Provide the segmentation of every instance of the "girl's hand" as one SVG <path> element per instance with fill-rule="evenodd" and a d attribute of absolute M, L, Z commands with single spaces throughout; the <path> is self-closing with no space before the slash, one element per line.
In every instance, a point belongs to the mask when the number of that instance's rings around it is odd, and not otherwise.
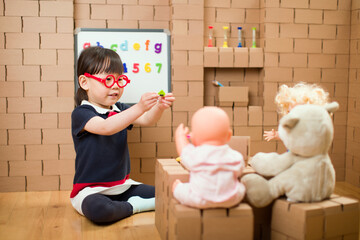
<path fill-rule="evenodd" d="M 149 92 L 142 95 L 140 101 L 138 103 L 139 107 L 145 112 L 149 110 L 154 106 L 156 105 L 158 98 L 158 94 L 154 92 Z"/>
<path fill-rule="evenodd" d="M 158 106 L 159 108 L 163 109 L 163 110 L 168 108 L 171 107 L 173 101 L 174 103 L 175 99 L 175 98 L 172 93 L 166 93 L 168 94 L 164 94 L 166 95 L 162 97 L 161 96 L 159 97 Z"/>
<path fill-rule="evenodd" d="M 273 129 L 270 131 L 264 131 L 264 135 L 262 136 L 264 136 L 266 141 L 269 141 L 273 139 L 279 139 L 278 131 L 277 131 Z"/>

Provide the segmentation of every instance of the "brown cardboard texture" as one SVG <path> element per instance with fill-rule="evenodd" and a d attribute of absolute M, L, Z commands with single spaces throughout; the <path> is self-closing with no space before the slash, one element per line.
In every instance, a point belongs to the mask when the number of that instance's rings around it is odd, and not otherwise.
<path fill-rule="evenodd" d="M 253 215 L 251 207 L 245 203 L 241 203 L 235 207 L 227 209 L 207 209 L 203 210 L 202 219 L 203 239 L 238 239 L 240 235 L 242 239 L 253 239 Z"/>
<path fill-rule="evenodd" d="M 219 51 L 219 67 L 233 67 L 234 65 L 234 59 L 233 48 L 220 48 Z"/>
<path fill-rule="evenodd" d="M 249 51 L 249 56 L 250 54 L 249 61 L 249 67 L 263 67 L 263 49 L 261 48 L 250 48 Z"/>
<path fill-rule="evenodd" d="M 248 48 L 234 48 L 234 67 L 248 67 L 249 65 L 249 52 Z"/>
<path fill-rule="evenodd" d="M 219 59 L 218 48 L 216 47 L 205 47 L 204 50 L 204 67 L 218 67 L 219 65 Z"/>
<path fill-rule="evenodd" d="M 274 202 L 272 216 L 271 229 L 278 232 L 282 233 L 290 237 L 297 239 L 321 239 L 323 234 L 322 229 L 323 231 L 324 225 L 323 227 L 324 218 L 322 209 L 316 205 L 307 203 L 293 203 L 289 202 L 284 199 L 279 199 Z"/>
<path fill-rule="evenodd" d="M 220 87 L 219 90 L 219 105 L 222 106 L 227 106 L 231 105 L 240 106 L 247 106 L 249 101 L 248 93 L 249 89 L 248 87 Z"/>
<path fill-rule="evenodd" d="M 250 106 L 248 107 L 249 121 L 249 126 L 262 126 L 263 122 L 263 114 L 262 107 L 260 106 Z"/>
<path fill-rule="evenodd" d="M 294 239 L 321 239 L 340 238 L 344 236 L 354 236 L 359 234 L 359 203 L 357 200 L 333 195 L 330 199 L 321 202 L 309 203 L 293 203 L 289 202 L 284 199 L 279 199 L 275 201 L 272 211 L 272 218 L 271 227 L 272 231 L 283 234 Z"/>
<path fill-rule="evenodd" d="M 201 239 L 201 213 L 199 209 L 192 208 L 178 203 L 175 199 L 172 199 L 170 203 L 169 218 L 169 239 L 175 239 L 179 240 L 184 239 L 184 240 L 191 239 Z"/>
<path fill-rule="evenodd" d="M 252 208 L 254 216 L 254 239 L 257 240 L 270 240 L 271 239 L 271 223 L 272 209 L 273 205 L 271 204 L 267 206 L 262 208 L 257 208 L 252 206 Z M 272 238 L 276 240 L 278 238 Z"/>
<path fill-rule="evenodd" d="M 247 166 L 248 160 L 250 156 L 250 136 L 232 136 L 228 144 L 231 148 L 241 153 L 243 157 L 245 162 L 245 166 Z"/>
<path fill-rule="evenodd" d="M 155 224 L 162 239 L 167 239 L 168 233 L 168 209 L 169 199 L 168 195 L 169 195 L 168 189 L 169 185 L 165 174 L 169 171 L 185 171 L 179 163 L 174 159 L 157 159 L 155 166 Z M 181 178 L 180 176 L 177 177 Z"/>

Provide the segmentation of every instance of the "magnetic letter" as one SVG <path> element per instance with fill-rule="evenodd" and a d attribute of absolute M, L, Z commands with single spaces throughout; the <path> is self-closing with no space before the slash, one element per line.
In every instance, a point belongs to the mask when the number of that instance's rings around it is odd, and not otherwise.
<path fill-rule="evenodd" d="M 120 49 L 123 51 L 128 51 L 128 42 L 126 39 L 125 42 L 120 45 Z"/>
<path fill-rule="evenodd" d="M 146 40 L 145 44 L 146 46 L 146 51 L 150 50 L 149 49 L 150 40 Z"/>
<path fill-rule="evenodd" d="M 155 43 L 155 53 L 159 53 L 157 54 L 161 53 L 162 45 L 161 43 L 157 43 L 156 45 Z"/>
<path fill-rule="evenodd" d="M 85 49 L 91 46 L 89 42 L 87 42 L 83 44 L 83 49 Z"/>
<path fill-rule="evenodd" d="M 134 49 L 134 50 L 138 51 L 140 48 L 140 44 L 138 43 L 134 43 L 133 47 Z"/>
<path fill-rule="evenodd" d="M 112 44 L 110 48 L 112 50 L 116 52 L 117 51 L 116 48 L 118 48 L 118 45 L 116 44 Z"/>

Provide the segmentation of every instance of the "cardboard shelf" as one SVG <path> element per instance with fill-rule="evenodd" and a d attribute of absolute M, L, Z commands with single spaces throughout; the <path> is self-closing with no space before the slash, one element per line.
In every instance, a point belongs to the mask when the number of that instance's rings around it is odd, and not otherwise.
<path fill-rule="evenodd" d="M 204 67 L 221 68 L 261 68 L 264 66 L 263 53 L 263 48 L 234 48 L 230 47 L 228 48 L 208 47 L 204 47 Z"/>
<path fill-rule="evenodd" d="M 223 107 L 230 107 L 234 106 L 241 107 L 248 106 L 249 100 L 248 94 L 249 90 L 249 87 L 233 86 L 226 86 L 222 87 L 218 87 L 218 97 L 216 102 L 218 106 Z"/>

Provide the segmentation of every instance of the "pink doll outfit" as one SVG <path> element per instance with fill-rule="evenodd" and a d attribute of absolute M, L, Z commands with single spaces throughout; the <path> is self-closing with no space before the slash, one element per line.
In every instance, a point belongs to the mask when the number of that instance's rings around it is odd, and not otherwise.
<path fill-rule="evenodd" d="M 230 207 L 239 203 L 243 198 L 245 194 L 245 187 L 238 179 L 242 172 L 245 166 L 243 156 L 238 152 L 232 149 L 227 145 L 218 146 L 208 145 L 203 145 L 196 147 L 192 144 L 188 144 L 183 148 L 181 156 L 181 162 L 190 172 L 190 178 L 189 183 L 181 183 L 176 186 L 174 193 L 174 197 L 183 204 L 194 207 L 202 208 Z"/>

